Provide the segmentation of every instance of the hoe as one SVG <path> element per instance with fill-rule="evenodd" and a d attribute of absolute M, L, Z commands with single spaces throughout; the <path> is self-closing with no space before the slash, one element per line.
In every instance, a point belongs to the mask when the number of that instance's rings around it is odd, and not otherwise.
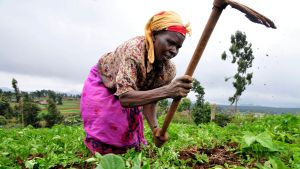
<path fill-rule="evenodd" d="M 269 28 L 273 28 L 276 29 L 275 25 L 271 20 L 252 9 L 244 5 L 231 0 L 214 0 L 212 11 L 205 27 L 203 31 L 193 55 L 190 61 L 187 69 L 185 73 L 185 75 L 187 75 L 192 76 L 197 65 L 200 59 L 208 41 L 213 30 L 222 12 L 226 7 L 228 5 L 244 13 L 247 18 L 251 21 L 257 23 L 262 24 Z M 171 105 L 167 115 L 164 122 L 161 132 L 155 137 L 162 136 L 165 134 L 170 123 L 179 104 L 181 99 L 174 99 Z"/>

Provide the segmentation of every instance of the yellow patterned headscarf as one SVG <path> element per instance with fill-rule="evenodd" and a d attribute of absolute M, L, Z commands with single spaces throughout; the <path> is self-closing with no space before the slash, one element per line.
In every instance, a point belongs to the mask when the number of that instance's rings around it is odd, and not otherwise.
<path fill-rule="evenodd" d="M 167 30 L 171 31 L 178 32 L 185 36 L 187 32 L 190 36 L 191 32 L 191 31 L 189 23 L 185 25 L 183 25 L 181 18 L 178 14 L 172 11 L 164 11 L 157 14 L 150 18 L 150 19 L 146 25 L 145 29 L 146 47 L 148 51 L 148 60 L 151 64 L 154 63 L 155 56 L 154 51 L 154 47 L 153 43 L 152 36 L 151 37 L 153 31 Z"/>

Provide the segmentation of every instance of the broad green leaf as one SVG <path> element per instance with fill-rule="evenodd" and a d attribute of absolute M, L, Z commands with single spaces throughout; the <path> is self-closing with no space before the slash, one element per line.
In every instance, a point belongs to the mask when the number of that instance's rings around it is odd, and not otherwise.
<path fill-rule="evenodd" d="M 109 154 L 102 156 L 102 158 L 100 162 L 100 163 L 97 168 L 102 169 L 125 169 L 125 164 L 123 160 L 120 156 L 112 154 Z"/>
<path fill-rule="evenodd" d="M 33 160 L 26 161 L 25 163 L 25 167 L 29 169 L 33 169 L 35 164 L 38 162 L 35 162 L 34 158 Z"/>
<path fill-rule="evenodd" d="M 96 158 L 92 157 L 86 160 L 85 161 L 89 163 L 91 162 L 95 162 L 96 160 Z"/>
<path fill-rule="evenodd" d="M 278 151 L 275 147 L 274 145 L 271 137 L 268 133 L 264 132 L 256 136 L 256 141 L 262 145 L 262 146 L 267 148 L 271 151 Z"/>
<path fill-rule="evenodd" d="M 97 152 L 96 151 L 95 156 L 97 159 L 101 159 L 102 157 L 103 156 L 99 153 Z"/>
<path fill-rule="evenodd" d="M 141 157 L 142 153 L 139 153 L 137 156 L 136 155 L 132 161 L 133 164 L 132 169 L 140 169 L 141 163 Z"/>
<path fill-rule="evenodd" d="M 269 167 L 265 166 L 261 165 L 263 164 L 257 163 L 256 166 L 257 167 L 260 169 L 271 169 Z"/>
<path fill-rule="evenodd" d="M 53 137 L 53 140 L 57 140 L 61 139 L 61 136 L 57 135 Z"/>
<path fill-rule="evenodd" d="M 253 143 L 255 142 L 256 138 L 252 133 L 248 133 L 244 135 L 243 138 L 247 146 L 245 147 L 248 147 Z"/>
<path fill-rule="evenodd" d="M 273 169 L 288 169 L 288 167 L 279 159 L 275 157 L 270 158 L 270 164 L 271 164 Z"/>
<path fill-rule="evenodd" d="M 6 156 L 10 154 L 7 152 L 4 152 L 0 153 L 4 156 Z"/>
<path fill-rule="evenodd" d="M 145 160 L 143 161 L 143 165 L 142 169 L 150 169 L 150 162 Z"/>

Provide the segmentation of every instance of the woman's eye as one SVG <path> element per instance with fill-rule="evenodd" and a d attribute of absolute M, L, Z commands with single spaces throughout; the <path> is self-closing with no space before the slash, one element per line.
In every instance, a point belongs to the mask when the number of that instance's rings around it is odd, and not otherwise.
<path fill-rule="evenodd" d="M 172 41 L 168 40 L 169 45 L 176 45 L 176 43 Z"/>

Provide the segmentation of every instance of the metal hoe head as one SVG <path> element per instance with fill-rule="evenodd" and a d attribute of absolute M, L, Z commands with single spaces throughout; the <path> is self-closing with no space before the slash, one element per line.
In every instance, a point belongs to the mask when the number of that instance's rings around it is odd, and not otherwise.
<path fill-rule="evenodd" d="M 230 0 L 225 0 L 225 8 L 226 6 L 226 5 L 230 5 L 231 7 L 236 9 L 244 13 L 245 13 L 245 15 L 250 21 L 261 24 L 265 25 L 266 27 L 276 29 L 276 27 L 274 23 L 270 19 L 266 17 L 254 10 L 244 5 L 234 1 Z"/>

